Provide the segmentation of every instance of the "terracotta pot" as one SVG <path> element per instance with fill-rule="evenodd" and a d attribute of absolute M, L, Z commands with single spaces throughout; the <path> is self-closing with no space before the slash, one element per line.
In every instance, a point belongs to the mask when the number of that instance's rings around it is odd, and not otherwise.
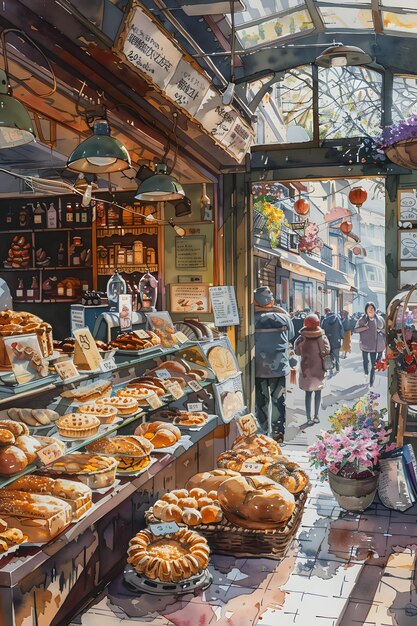
<path fill-rule="evenodd" d="M 368 478 L 359 480 L 354 478 L 344 478 L 329 471 L 328 475 L 329 483 L 332 492 L 341 508 L 348 511 L 363 511 L 372 504 L 376 494 L 378 484 L 379 472 Z"/>

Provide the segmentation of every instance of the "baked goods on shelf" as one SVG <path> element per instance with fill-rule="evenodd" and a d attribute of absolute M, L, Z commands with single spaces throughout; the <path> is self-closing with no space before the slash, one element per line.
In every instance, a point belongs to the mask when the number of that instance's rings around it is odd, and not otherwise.
<path fill-rule="evenodd" d="M 235 360 L 229 349 L 223 346 L 215 346 L 208 351 L 207 356 L 209 362 L 212 369 L 220 382 L 222 382 L 228 378 L 237 374 L 238 371 Z"/>
<path fill-rule="evenodd" d="M 29 435 L 28 427 L 22 423 L 9 420 L 0 420 L 0 475 L 7 476 L 11 476 L 24 470 L 28 465 L 36 460 L 38 451 L 50 443 L 55 442 L 54 438 L 42 438 Z"/>
<path fill-rule="evenodd" d="M 0 311 L 0 369 L 11 369 L 11 364 L 4 344 L 3 337 L 10 336 L 17 336 L 30 333 L 36 333 L 41 352 L 44 357 L 52 356 L 53 350 L 52 327 L 40 318 L 28 312 L 18 312 L 7 310 L 9 311 Z"/>
<path fill-rule="evenodd" d="M 295 494 L 299 493 L 308 485 L 309 481 L 307 474 L 305 473 L 297 463 L 293 462 L 284 456 L 280 456 L 278 461 L 266 468 L 265 475 L 286 488 L 290 493 Z"/>
<path fill-rule="evenodd" d="M 92 489 L 101 489 L 112 485 L 115 480 L 118 461 L 110 456 L 102 456 L 86 453 L 75 452 L 61 457 L 53 463 L 48 465 L 43 471 L 53 475 L 74 477 Z"/>
<path fill-rule="evenodd" d="M 42 494 L 56 497 L 70 505 L 72 512 L 72 521 L 78 520 L 92 505 L 92 493 L 90 488 L 84 484 L 73 481 L 62 479 L 55 479 L 44 476 L 28 475 L 17 479 L 11 484 L 2 489 L 6 491 L 21 492 L 36 494 Z"/>
<path fill-rule="evenodd" d="M 240 476 L 230 478 L 222 483 L 218 489 L 218 498 L 222 509 L 227 519 L 238 526 L 249 529 L 272 529 L 286 522 L 291 516 L 295 508 L 294 496 L 285 488 L 266 476 Z"/>
<path fill-rule="evenodd" d="M 112 397 L 101 398 L 96 401 L 97 405 L 101 407 L 115 407 L 119 416 L 127 416 L 132 415 L 138 411 L 139 407 L 138 403 L 136 399 L 132 397 L 126 397 L 114 396 Z"/>
<path fill-rule="evenodd" d="M 76 401 L 84 403 L 100 398 L 108 396 L 111 394 L 112 384 L 110 380 L 103 380 L 98 382 L 68 390 L 61 393 L 61 397 L 69 399 L 72 401 Z"/>
<path fill-rule="evenodd" d="M 175 417 L 179 416 L 181 412 L 180 409 L 174 408 L 164 408 L 160 409 L 154 413 L 152 415 L 152 419 L 155 420 L 168 420 L 172 421 Z"/>
<path fill-rule="evenodd" d="M 254 454 L 266 454 L 274 457 L 278 459 L 281 455 L 282 451 L 279 445 L 275 440 L 268 436 L 263 434 L 254 433 L 254 434 L 248 436 L 244 435 L 240 435 L 233 443 L 232 448 L 236 450 L 244 449 L 250 451 Z"/>
<path fill-rule="evenodd" d="M 157 421 L 153 422 L 148 422 L 141 424 L 135 429 L 134 434 L 142 436 L 150 440 L 156 449 L 168 447 L 174 445 L 181 437 L 181 431 L 175 426 L 166 422 Z"/>
<path fill-rule="evenodd" d="M 142 405 L 146 404 L 146 398 L 150 396 L 153 392 L 149 389 L 143 388 L 139 388 L 125 387 L 120 389 L 116 392 L 116 396 L 121 398 L 130 397 L 136 399 L 138 405 Z"/>
<path fill-rule="evenodd" d="M 148 379 L 137 379 L 136 381 L 132 381 L 127 384 L 126 389 L 134 389 L 142 391 L 148 391 L 148 393 L 155 393 L 159 396 L 162 396 L 166 394 L 166 390 L 162 382 L 157 379 L 146 378 Z"/>
<path fill-rule="evenodd" d="M 214 493 L 210 497 L 205 489 L 199 488 L 173 490 L 162 495 L 154 504 L 150 512 L 156 519 L 165 522 L 175 521 L 179 524 L 185 524 L 188 526 L 197 526 L 201 524 L 210 524 L 220 522 L 223 518 L 222 511 Z"/>
<path fill-rule="evenodd" d="M 139 532 L 129 541 L 128 556 L 128 562 L 135 568 L 136 572 L 150 579 L 165 582 L 176 582 L 187 579 L 199 573 L 208 566 L 209 558 L 209 549 L 206 539 L 194 531 L 182 527 L 176 534 L 162 536 L 156 536 L 148 529 Z"/>
<path fill-rule="evenodd" d="M 218 468 L 209 471 L 198 473 L 191 477 L 184 486 L 189 490 L 200 488 L 208 493 L 213 491 L 217 492 L 219 485 L 230 477 L 239 476 L 238 472 L 228 469 L 222 469 Z"/>
<path fill-rule="evenodd" d="M 118 415 L 118 412 L 116 408 L 112 406 L 103 406 L 96 403 L 87 403 L 78 407 L 77 412 L 83 414 L 88 415 L 92 415 L 98 418 L 101 424 L 112 424 L 116 419 Z"/>
<path fill-rule="evenodd" d="M 71 337 L 60 340 L 54 340 L 53 345 L 55 351 L 62 352 L 68 354 L 74 353 L 75 349 L 75 339 Z M 110 352 L 113 348 L 101 340 L 94 339 L 96 345 L 100 352 Z"/>
<path fill-rule="evenodd" d="M 88 444 L 86 447 L 89 452 L 103 454 L 107 454 L 113 456 L 122 455 L 140 458 L 150 454 L 154 447 L 152 443 L 147 439 L 145 437 L 132 435 L 117 435 L 111 438 L 105 437 L 96 440 Z"/>
<path fill-rule="evenodd" d="M 144 337 L 140 337 L 133 331 L 119 334 L 114 340 L 109 343 L 111 347 L 121 350 L 127 350 L 138 351 L 160 345 L 161 342 L 158 336 L 152 331 L 143 331 L 148 336 Z"/>
<path fill-rule="evenodd" d="M 203 412 L 193 412 L 181 411 L 178 415 L 174 417 L 173 422 L 175 425 L 187 427 L 199 427 L 204 425 L 207 421 L 209 417 L 207 413 Z"/>
<path fill-rule="evenodd" d="M 27 536 L 25 536 L 21 530 L 16 528 L 9 528 L 6 522 L 2 519 L 0 519 L 0 555 L 4 555 L 6 553 L 12 548 L 21 544 L 27 541 Z"/>
<path fill-rule="evenodd" d="M 33 494 L 12 490 L 0 490 L 0 517 L 10 526 L 18 528 L 22 533 L 28 537 L 28 541 L 36 543 L 49 541 L 61 532 L 72 522 L 72 507 L 62 500 L 52 496 Z"/>
<path fill-rule="evenodd" d="M 249 450 L 241 448 L 234 450 L 228 450 L 220 454 L 217 458 L 217 463 L 220 468 L 232 469 L 233 470 L 240 473 L 245 473 L 244 463 L 258 464 L 263 466 L 258 473 L 263 474 L 268 466 L 276 462 L 276 457 L 273 456 L 267 453 L 256 454 Z"/>
<path fill-rule="evenodd" d="M 94 435 L 97 433 L 101 423 L 99 418 L 93 415 L 78 413 L 70 413 L 60 417 L 56 422 L 56 426 L 58 427 L 60 436 L 77 439 L 83 439 Z"/>
<path fill-rule="evenodd" d="M 22 422 L 30 427 L 39 427 L 51 425 L 59 418 L 59 414 L 55 411 L 47 409 L 16 408 L 9 408 L 7 412 L 8 417 L 13 420 L 18 422 Z"/>
<path fill-rule="evenodd" d="M 146 467 L 150 465 L 152 459 L 149 455 L 145 457 L 138 458 L 136 457 L 123 457 L 119 459 L 118 464 L 117 473 L 135 473 L 143 471 Z"/>

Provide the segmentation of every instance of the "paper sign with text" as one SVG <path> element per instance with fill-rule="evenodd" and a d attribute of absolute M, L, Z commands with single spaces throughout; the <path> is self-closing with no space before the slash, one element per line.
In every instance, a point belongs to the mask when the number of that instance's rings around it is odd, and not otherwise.
<path fill-rule="evenodd" d="M 103 360 L 101 364 L 101 371 L 104 372 L 109 372 L 113 370 L 117 367 L 114 357 L 110 357 L 110 358 Z"/>
<path fill-rule="evenodd" d="M 184 394 L 184 392 L 181 386 L 178 382 L 174 381 L 174 382 L 167 381 L 164 385 L 168 392 L 176 399 L 177 399 L 181 398 Z"/>
<path fill-rule="evenodd" d="M 257 432 L 258 426 L 255 416 L 252 414 L 248 414 L 237 418 L 236 420 L 238 429 L 241 435 L 248 436 Z"/>
<path fill-rule="evenodd" d="M 57 459 L 61 457 L 64 453 L 62 449 L 58 443 L 52 443 L 37 451 L 37 455 L 39 459 L 43 465 L 47 465 L 53 463 Z"/>
<path fill-rule="evenodd" d="M 202 388 L 201 384 L 197 381 L 193 380 L 189 380 L 187 384 L 192 390 L 196 392 L 202 389 Z"/>
<path fill-rule="evenodd" d="M 178 532 L 180 528 L 176 522 L 164 522 L 160 523 L 153 523 L 148 526 L 153 535 L 157 536 L 161 536 L 171 534 Z"/>
<path fill-rule="evenodd" d="M 80 369 L 96 370 L 101 368 L 102 358 L 89 328 L 84 328 L 82 329 L 78 329 L 74 331 L 75 344 L 74 355 L 74 364 Z"/>
<path fill-rule="evenodd" d="M 149 340 L 149 336 L 147 332 L 143 329 L 139 329 L 133 331 L 136 336 L 141 339 L 145 339 Z"/>
<path fill-rule="evenodd" d="M 150 395 L 146 397 L 146 400 L 149 405 L 152 409 L 156 409 L 161 407 L 163 404 L 160 399 L 158 395 L 155 393 L 151 393 Z"/>
<path fill-rule="evenodd" d="M 187 408 L 188 412 L 201 412 L 203 409 L 203 403 L 201 402 L 195 402 L 193 403 L 189 403 L 187 404 Z"/>
<path fill-rule="evenodd" d="M 181 331 L 177 331 L 175 334 L 175 336 L 180 344 L 186 343 L 186 342 L 190 341 L 188 337 Z"/>
<path fill-rule="evenodd" d="M 132 294 L 120 294 L 118 302 L 119 312 L 119 318 L 120 328 L 122 332 L 130 331 L 132 327 Z"/>
<path fill-rule="evenodd" d="M 54 362 L 55 369 L 59 376 L 62 380 L 67 381 L 78 377 L 79 373 L 72 360 L 73 359 L 66 359 L 68 360 Z"/>
<path fill-rule="evenodd" d="M 263 468 L 263 464 L 262 463 L 258 463 L 250 462 L 247 461 L 242 464 L 240 471 L 241 473 L 254 474 L 261 474 Z"/>
<path fill-rule="evenodd" d="M 171 373 L 166 369 L 160 368 L 162 369 L 155 370 L 155 373 L 157 377 L 161 380 L 166 380 L 170 378 L 171 378 Z"/>

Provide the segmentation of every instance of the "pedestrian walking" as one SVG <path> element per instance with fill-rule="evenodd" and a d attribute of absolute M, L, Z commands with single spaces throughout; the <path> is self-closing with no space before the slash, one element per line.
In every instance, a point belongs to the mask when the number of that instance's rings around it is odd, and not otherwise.
<path fill-rule="evenodd" d="M 254 291 L 255 309 L 255 389 L 256 415 L 260 426 L 266 434 L 270 433 L 278 442 L 283 440 L 285 432 L 286 406 L 286 377 L 290 372 L 291 366 L 289 354 L 289 343 L 294 336 L 294 330 L 292 321 L 286 311 L 280 307 L 275 306 L 273 295 L 268 287 L 260 287 Z"/>
<path fill-rule="evenodd" d="M 342 310 L 340 314 L 340 318 L 343 326 L 344 335 L 341 347 L 341 358 L 346 359 L 348 353 L 351 353 L 351 340 L 352 332 L 354 328 L 356 323 L 352 316 L 349 315 L 348 311 Z"/>
<path fill-rule="evenodd" d="M 301 359 L 299 373 L 299 386 L 301 390 L 305 391 L 305 406 L 307 418 L 307 424 L 312 425 L 319 422 L 319 413 L 321 402 L 321 391 L 324 387 L 326 371 L 324 363 L 325 356 L 330 355 L 331 351 L 329 342 L 323 330 L 320 326 L 320 321 L 317 315 L 311 314 L 305 318 L 303 327 L 300 332 L 300 336 L 296 341 L 294 345 L 295 352 Z M 314 392 L 314 415 L 313 420 L 311 411 L 312 398 Z"/>
<path fill-rule="evenodd" d="M 375 378 L 375 363 L 381 357 L 385 347 L 385 324 L 383 318 L 376 313 L 376 308 L 373 302 L 366 303 L 364 314 L 360 317 L 355 326 L 354 331 L 360 333 L 360 348 L 362 352 L 364 373 L 365 373 L 365 382 L 368 383 L 368 376 L 370 373 L 369 380 L 369 384 L 372 388 Z"/>
<path fill-rule="evenodd" d="M 330 345 L 333 367 L 338 373 L 340 368 L 339 360 L 341 343 L 344 336 L 344 332 L 342 323 L 340 317 L 330 309 L 326 307 L 325 312 L 325 316 L 322 322 L 322 326 Z M 333 374 L 333 368 L 331 372 Z"/>

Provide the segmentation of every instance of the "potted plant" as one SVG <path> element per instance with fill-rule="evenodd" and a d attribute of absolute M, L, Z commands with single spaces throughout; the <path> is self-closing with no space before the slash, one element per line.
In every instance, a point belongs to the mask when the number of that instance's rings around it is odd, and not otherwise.
<path fill-rule="evenodd" d="M 383 149 L 387 157 L 393 162 L 408 168 L 417 169 L 417 116 L 413 115 L 408 118 L 384 128 L 378 142 Z"/>
<path fill-rule="evenodd" d="M 386 411 L 378 409 L 377 394 L 371 392 L 368 396 L 362 398 L 351 407 L 343 404 L 330 419 L 332 426 L 331 430 L 323 431 L 317 436 L 317 440 L 307 451 L 310 463 L 314 467 L 320 470 L 320 480 L 328 479 L 332 491 L 341 508 L 350 511 L 364 511 L 373 501 L 377 490 L 379 474 L 378 462 L 382 454 L 395 447 L 395 444 L 389 444 L 391 431 L 386 429 L 382 420 Z"/>
<path fill-rule="evenodd" d="M 377 362 L 375 366 L 378 371 L 383 371 L 388 368 L 390 360 L 395 362 L 397 377 L 397 386 L 398 394 L 402 401 L 409 404 L 417 404 L 417 342 L 411 339 L 407 340 L 403 337 L 394 339 L 394 350 L 387 349 L 386 358 Z"/>

